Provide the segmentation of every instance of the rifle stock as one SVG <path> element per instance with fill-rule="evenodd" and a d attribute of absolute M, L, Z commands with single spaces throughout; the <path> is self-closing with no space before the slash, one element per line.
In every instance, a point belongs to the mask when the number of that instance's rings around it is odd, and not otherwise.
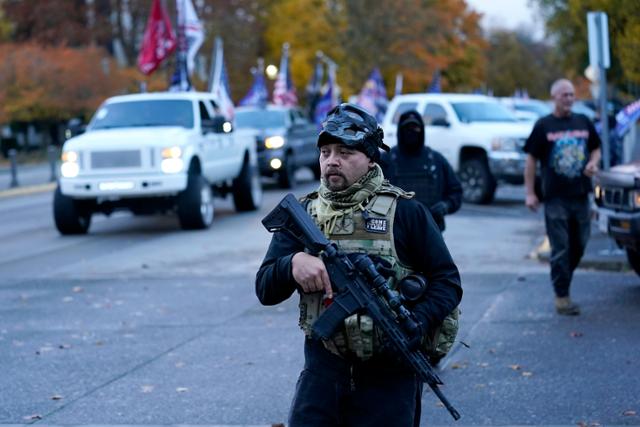
<path fill-rule="evenodd" d="M 289 234 L 311 251 L 323 259 L 333 287 L 337 295 L 332 304 L 323 312 L 312 326 L 312 333 L 317 337 L 328 340 L 340 326 L 345 318 L 360 310 L 365 310 L 386 338 L 389 344 L 414 371 L 421 380 L 427 383 L 456 421 L 461 417 L 438 388 L 442 382 L 435 373 L 421 350 L 411 348 L 410 335 L 419 330 L 417 323 L 410 312 L 398 302 L 392 291 L 388 288 L 386 279 L 378 273 L 370 258 L 363 254 L 348 256 L 342 252 L 322 234 L 310 216 L 292 194 L 288 194 L 262 221 L 264 226 L 271 232 L 280 231 Z"/>

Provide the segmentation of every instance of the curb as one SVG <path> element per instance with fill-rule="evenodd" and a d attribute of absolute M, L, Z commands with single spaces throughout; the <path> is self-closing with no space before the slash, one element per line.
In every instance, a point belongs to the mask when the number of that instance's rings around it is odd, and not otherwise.
<path fill-rule="evenodd" d="M 0 198 L 6 198 L 25 195 L 35 194 L 54 190 L 57 184 L 55 182 L 51 182 L 51 183 L 13 188 L 6 190 L 0 191 Z"/>
<path fill-rule="evenodd" d="M 586 252 L 581 260 L 579 266 L 579 268 L 591 269 L 605 271 L 610 271 L 619 272 L 630 271 L 630 266 L 629 266 L 625 256 L 597 255 Z M 550 259 L 551 250 L 548 236 L 545 235 L 543 241 L 530 253 L 529 258 L 548 263 Z"/>

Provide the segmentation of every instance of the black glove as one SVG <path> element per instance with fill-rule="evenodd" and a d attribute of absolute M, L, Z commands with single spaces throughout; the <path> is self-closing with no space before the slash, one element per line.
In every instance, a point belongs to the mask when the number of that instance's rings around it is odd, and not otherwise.
<path fill-rule="evenodd" d="M 418 328 L 414 331 L 412 333 L 408 334 L 408 346 L 411 351 L 416 350 L 419 348 L 422 342 L 423 336 L 422 329 L 421 325 L 418 324 Z"/>
<path fill-rule="evenodd" d="M 429 209 L 432 215 L 432 216 L 441 218 L 448 213 L 449 207 L 448 209 L 448 204 L 444 201 L 440 201 L 431 206 Z"/>

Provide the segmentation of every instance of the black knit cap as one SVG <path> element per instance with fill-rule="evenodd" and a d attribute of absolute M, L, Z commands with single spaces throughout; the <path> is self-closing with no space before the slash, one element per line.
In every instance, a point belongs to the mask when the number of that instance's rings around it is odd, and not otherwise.
<path fill-rule="evenodd" d="M 383 131 L 378 125 L 376 119 L 362 108 L 350 103 L 343 103 L 331 109 L 322 125 L 323 129 L 319 135 L 317 145 L 319 148 L 325 145 L 333 143 L 340 143 L 364 153 L 372 160 L 377 162 L 380 157 L 380 149 L 390 151 L 389 147 L 383 143 Z"/>

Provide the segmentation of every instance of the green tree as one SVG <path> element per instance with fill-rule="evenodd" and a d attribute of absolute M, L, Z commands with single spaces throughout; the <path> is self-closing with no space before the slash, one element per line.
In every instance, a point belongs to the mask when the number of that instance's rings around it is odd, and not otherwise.
<path fill-rule="evenodd" d="M 607 71 L 607 80 L 623 90 L 631 85 L 640 85 L 640 60 L 638 56 L 640 41 L 640 1 L 636 0 L 535 0 L 539 6 L 546 20 L 547 32 L 556 38 L 558 49 L 563 59 L 563 66 L 574 75 L 582 75 L 588 64 L 588 49 L 587 12 L 594 11 L 602 11 L 607 13 L 610 39 L 611 68 Z"/>
<path fill-rule="evenodd" d="M 549 88 L 553 81 L 563 74 L 559 64 L 559 59 L 552 48 L 543 42 L 534 42 L 526 32 L 498 30 L 489 33 L 488 38 L 489 47 L 487 51 L 487 87 L 492 89 L 495 96 L 511 96 L 516 90 L 526 89 L 531 97 L 546 99 L 549 95 Z"/>

